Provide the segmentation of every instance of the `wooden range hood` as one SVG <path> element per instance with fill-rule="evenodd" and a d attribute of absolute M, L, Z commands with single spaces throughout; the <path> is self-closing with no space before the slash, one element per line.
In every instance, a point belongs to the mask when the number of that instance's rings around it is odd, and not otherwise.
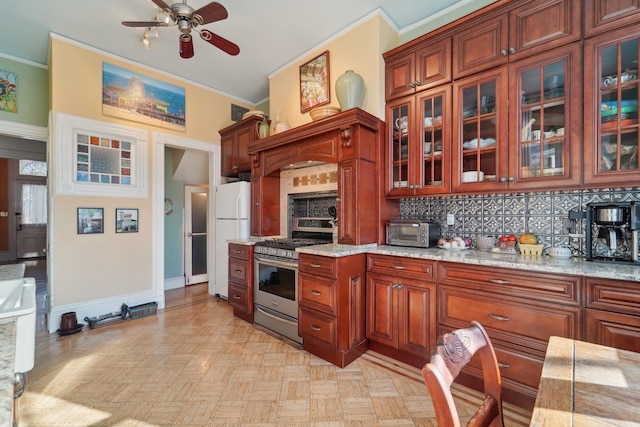
<path fill-rule="evenodd" d="M 354 108 L 328 118 L 323 119 L 256 141 L 247 148 L 252 158 L 251 185 L 252 189 L 251 236 L 268 236 L 280 234 L 280 170 L 291 164 L 310 161 L 338 164 L 338 197 L 336 206 L 338 213 L 338 243 L 358 245 L 373 243 L 384 244 L 384 228 L 387 220 L 399 215 L 399 201 L 386 201 L 384 194 L 382 169 L 385 123 L 378 118 L 358 108 Z"/>

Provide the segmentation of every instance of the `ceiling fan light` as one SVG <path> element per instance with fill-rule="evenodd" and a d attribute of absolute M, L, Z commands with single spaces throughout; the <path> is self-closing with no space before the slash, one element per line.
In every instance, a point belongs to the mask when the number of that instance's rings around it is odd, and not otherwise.
<path fill-rule="evenodd" d="M 142 42 L 145 49 L 150 49 L 151 44 L 150 43 L 149 33 L 150 32 L 146 31 L 142 39 Z"/>

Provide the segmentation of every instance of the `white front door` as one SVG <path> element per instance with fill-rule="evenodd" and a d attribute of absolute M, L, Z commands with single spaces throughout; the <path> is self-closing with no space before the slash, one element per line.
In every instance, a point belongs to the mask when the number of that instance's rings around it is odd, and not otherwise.
<path fill-rule="evenodd" d="M 185 238 L 185 284 L 189 285 L 208 281 L 207 261 L 208 261 L 207 249 L 208 243 L 208 189 L 204 187 L 192 186 L 187 185 L 185 188 L 185 228 L 184 232 Z"/>

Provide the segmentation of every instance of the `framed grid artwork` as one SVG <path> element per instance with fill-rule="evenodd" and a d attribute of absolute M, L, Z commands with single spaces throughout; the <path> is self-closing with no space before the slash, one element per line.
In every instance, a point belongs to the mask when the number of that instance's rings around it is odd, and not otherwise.
<path fill-rule="evenodd" d="M 87 133 L 79 132 L 76 136 L 76 181 L 120 185 L 131 185 L 132 153 L 132 142 Z"/>
<path fill-rule="evenodd" d="M 57 183 L 56 190 L 59 194 L 76 194 L 143 198 L 148 197 L 148 149 L 147 142 L 148 134 L 145 130 L 57 113 L 56 156 Z"/>

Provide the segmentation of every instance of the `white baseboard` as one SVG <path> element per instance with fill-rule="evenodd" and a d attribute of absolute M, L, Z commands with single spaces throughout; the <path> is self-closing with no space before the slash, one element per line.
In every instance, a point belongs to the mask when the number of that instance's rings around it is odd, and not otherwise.
<path fill-rule="evenodd" d="M 184 276 L 178 276 L 180 277 L 169 278 L 164 280 L 164 291 L 168 290 L 181 288 L 185 287 L 185 280 Z"/>
<path fill-rule="evenodd" d="M 158 303 L 158 309 L 162 309 L 165 305 L 164 294 L 160 295 L 154 295 L 150 289 L 149 291 L 133 293 L 95 300 L 78 302 L 79 303 L 69 304 L 52 308 L 48 316 L 48 323 L 47 328 L 50 333 L 56 332 L 59 328 L 62 314 L 69 312 L 76 312 L 77 322 L 84 324 L 86 328 L 90 327 L 84 319 L 88 317 L 90 318 L 121 311 L 122 303 L 130 307 L 154 301 Z"/>

